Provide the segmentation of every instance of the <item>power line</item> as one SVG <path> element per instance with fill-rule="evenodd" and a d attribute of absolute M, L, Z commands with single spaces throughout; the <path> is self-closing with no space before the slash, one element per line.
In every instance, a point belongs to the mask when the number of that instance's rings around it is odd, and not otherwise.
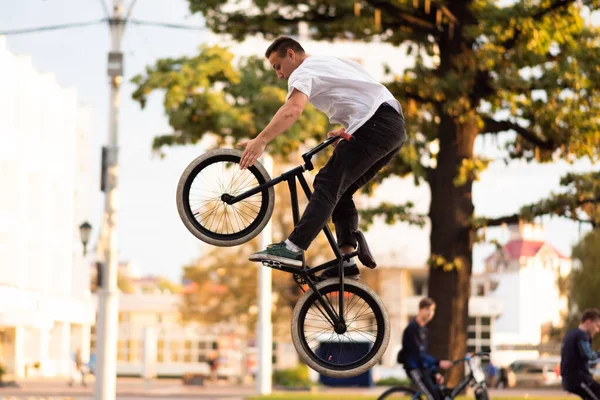
<path fill-rule="evenodd" d="M 142 25 L 162 27 L 178 29 L 191 30 L 206 30 L 206 27 L 194 26 L 174 24 L 150 21 L 146 21 L 134 19 L 131 19 L 130 22 L 137 25 Z"/>
<path fill-rule="evenodd" d="M 39 32 L 63 29 L 80 27 L 92 25 L 108 21 L 108 18 L 102 18 L 102 19 L 91 21 L 65 24 L 48 26 L 32 28 L 20 29 L 11 30 L 0 32 L 0 35 L 13 35 Z"/>

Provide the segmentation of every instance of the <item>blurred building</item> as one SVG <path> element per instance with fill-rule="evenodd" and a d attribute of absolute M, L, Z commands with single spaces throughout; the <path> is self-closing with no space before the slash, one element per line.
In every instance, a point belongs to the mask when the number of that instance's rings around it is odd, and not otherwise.
<path fill-rule="evenodd" d="M 509 240 L 505 244 L 486 259 L 485 274 L 493 283 L 493 287 L 486 289 L 482 288 L 486 296 L 500 300 L 504 309 L 494 328 L 495 344 L 495 363 L 501 365 L 506 365 L 517 359 L 527 359 L 538 358 L 547 352 L 554 353 L 560 349 L 544 346 L 549 339 L 550 329 L 562 326 L 562 318 L 567 311 L 567 296 L 559 290 L 559 278 L 567 277 L 572 267 L 572 261 L 544 240 L 544 233 L 541 226 L 529 224 L 509 226 Z"/>
<path fill-rule="evenodd" d="M 91 180 L 89 163 L 91 148 L 88 110 L 79 105 L 76 89 L 61 88 L 53 74 L 40 72 L 33 68 L 31 57 L 14 55 L 7 49 L 6 40 L 0 35 L 0 155 L 0 300 L 0 362 L 6 365 L 9 374 L 17 378 L 29 375 L 53 376 L 69 374 L 74 351 L 79 347 L 85 360 L 89 355 L 90 326 L 94 323 L 94 310 L 89 291 L 89 272 L 82 253 L 79 225 L 89 218 Z"/>
<path fill-rule="evenodd" d="M 139 287 L 136 293 L 119 293 L 119 319 L 117 353 L 117 375 L 122 376 L 142 376 L 144 369 L 144 344 L 147 339 L 153 341 L 147 345 L 155 349 L 157 357 L 155 369 L 158 376 L 165 377 L 180 377 L 191 374 L 209 375 L 209 358 L 217 355 L 217 378 L 236 381 L 249 377 L 255 373 L 256 359 L 256 348 L 252 332 L 248 332 L 244 325 L 226 322 L 213 324 L 187 323 L 181 320 L 180 306 L 182 298 L 180 294 L 157 290 L 153 292 L 142 292 Z M 274 343 L 274 364 L 277 369 L 297 365 L 297 356 L 292 346 L 285 343 Z M 96 346 L 95 335 L 92 331 L 92 353 Z M 145 329 L 152 329 L 155 335 L 145 336 Z"/>
<path fill-rule="evenodd" d="M 388 348 L 379 364 L 384 369 L 396 366 L 396 356 L 401 347 L 404 328 L 418 314 L 418 304 L 421 299 L 428 295 L 427 281 L 428 277 L 428 267 L 403 268 L 382 266 L 372 270 L 363 269 L 362 274 L 363 282 L 376 291 L 382 299 L 386 307 L 391 325 L 391 334 Z M 474 275 L 472 279 L 472 291 L 469 303 L 469 313 L 467 351 L 473 352 L 480 351 L 492 352 L 494 343 L 493 334 L 497 318 L 503 313 L 503 306 L 501 300 L 489 297 L 476 291 L 479 282 L 484 282 L 483 276 Z"/>

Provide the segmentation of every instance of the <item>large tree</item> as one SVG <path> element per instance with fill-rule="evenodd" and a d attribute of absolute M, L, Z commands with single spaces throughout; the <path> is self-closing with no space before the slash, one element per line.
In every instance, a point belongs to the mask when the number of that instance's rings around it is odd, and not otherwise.
<path fill-rule="evenodd" d="M 466 348 L 466 330 L 473 244 L 475 235 L 474 208 L 471 195 L 473 181 L 486 163 L 473 153 L 475 139 L 481 135 L 495 135 L 508 132 L 508 157 L 550 162 L 556 156 L 597 157 L 600 132 L 598 125 L 600 71 L 597 67 L 600 51 L 596 29 L 585 25 L 580 6 L 598 8 L 599 0 L 517 0 L 505 6 L 490 0 L 363 0 L 313 0 L 306 3 L 286 0 L 255 0 L 242 10 L 223 1 L 190 0 L 190 11 L 203 13 L 209 27 L 215 32 L 232 34 L 235 39 L 259 33 L 270 39 L 282 34 L 297 32 L 298 22 L 309 22 L 314 39 L 369 39 L 376 36 L 393 45 L 408 43 L 415 55 L 416 65 L 390 83 L 390 87 L 403 104 L 410 138 L 404 151 L 378 178 L 413 173 L 416 179 L 427 181 L 431 190 L 430 220 L 431 224 L 431 264 L 429 292 L 438 302 L 438 317 L 432 321 L 432 351 L 441 356 L 455 358 L 462 356 Z M 387 208 L 391 213 L 405 208 Z M 489 221 L 483 225 L 492 226 L 496 221 Z"/>

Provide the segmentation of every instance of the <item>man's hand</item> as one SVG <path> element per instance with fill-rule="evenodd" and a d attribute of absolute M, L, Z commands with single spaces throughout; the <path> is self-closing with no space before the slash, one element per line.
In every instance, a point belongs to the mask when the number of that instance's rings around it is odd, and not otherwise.
<path fill-rule="evenodd" d="M 453 366 L 453 362 L 448 360 L 440 360 L 439 364 L 440 368 L 444 369 L 448 369 L 452 367 Z"/>
<path fill-rule="evenodd" d="M 256 161 L 262 154 L 265 150 L 266 144 L 263 140 L 257 137 L 253 139 L 240 141 L 237 146 L 240 147 L 246 147 L 242 155 L 240 162 L 240 169 L 244 170 L 253 165 Z"/>
<path fill-rule="evenodd" d="M 435 379 L 437 384 L 440 385 L 444 383 L 444 378 L 440 373 L 436 373 L 435 375 Z"/>
<path fill-rule="evenodd" d="M 343 127 L 336 130 L 331 131 L 327 133 L 327 138 L 329 138 L 335 136 L 339 136 L 344 133 L 345 133 L 345 127 L 344 129 Z M 339 141 L 337 141 L 332 145 L 335 147 Z"/>

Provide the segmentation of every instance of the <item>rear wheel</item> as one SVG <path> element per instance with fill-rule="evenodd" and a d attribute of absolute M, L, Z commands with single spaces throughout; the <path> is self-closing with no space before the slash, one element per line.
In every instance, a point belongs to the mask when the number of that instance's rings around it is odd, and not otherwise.
<path fill-rule="evenodd" d="M 368 370 L 380 360 L 388 345 L 390 334 L 390 326 L 387 313 L 380 297 L 367 286 L 359 282 L 346 279 L 344 283 L 344 319 L 346 323 L 346 330 L 338 334 L 319 300 L 320 296 L 337 314 L 339 310 L 339 278 L 325 280 L 317 285 L 318 293 L 308 289 L 299 300 L 294 309 L 292 317 L 292 341 L 300 357 L 309 367 L 322 374 L 330 377 L 341 378 L 356 376 Z"/>

